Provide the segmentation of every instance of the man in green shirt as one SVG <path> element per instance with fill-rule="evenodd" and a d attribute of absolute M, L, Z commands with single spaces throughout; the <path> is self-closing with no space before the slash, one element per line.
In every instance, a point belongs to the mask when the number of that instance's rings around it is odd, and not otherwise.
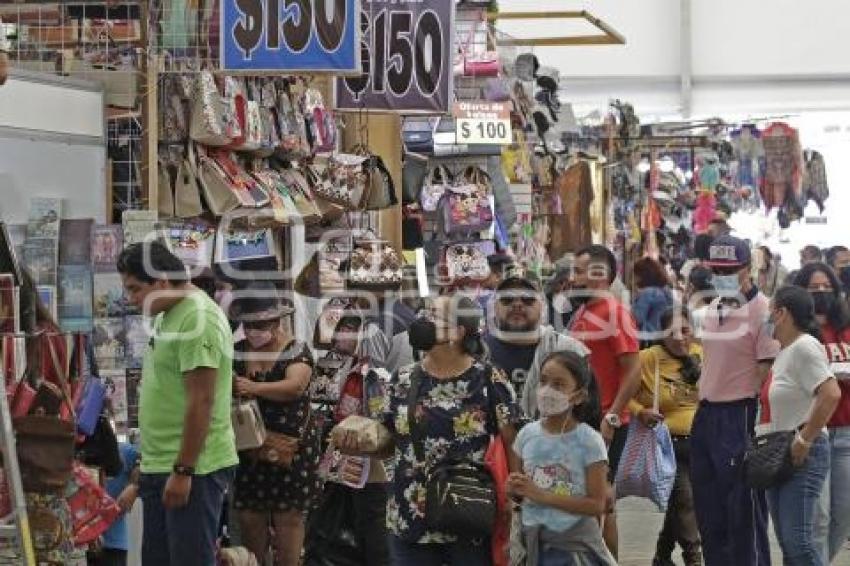
<path fill-rule="evenodd" d="M 159 242 L 148 242 L 130 246 L 122 252 L 117 264 L 129 302 L 153 320 L 153 333 L 144 356 L 139 411 L 142 461 L 139 491 L 144 507 L 144 534 L 142 560 L 144 566 L 211 566 L 215 564 L 216 535 L 225 494 L 232 480 L 238 460 L 230 418 L 233 344 L 231 331 L 227 319 L 216 303 L 190 282 L 184 263 Z"/>

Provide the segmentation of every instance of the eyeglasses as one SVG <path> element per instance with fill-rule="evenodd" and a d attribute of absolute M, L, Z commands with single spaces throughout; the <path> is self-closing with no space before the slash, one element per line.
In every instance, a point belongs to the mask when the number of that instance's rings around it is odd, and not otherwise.
<path fill-rule="evenodd" d="M 519 299 L 524 306 L 530 306 L 534 305 L 537 300 L 537 297 L 533 295 L 514 295 L 510 296 L 503 296 L 499 298 L 499 301 L 502 306 L 511 306 L 515 300 Z"/>

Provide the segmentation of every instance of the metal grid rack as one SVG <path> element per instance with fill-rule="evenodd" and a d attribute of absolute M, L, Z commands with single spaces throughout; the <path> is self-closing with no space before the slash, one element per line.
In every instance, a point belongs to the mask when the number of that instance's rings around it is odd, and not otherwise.
<path fill-rule="evenodd" d="M 110 165 L 108 190 L 112 193 L 112 217 L 119 218 L 122 210 L 144 208 L 146 204 L 140 173 L 143 132 L 140 109 L 142 77 L 141 62 L 145 50 L 142 24 L 143 8 L 141 0 L 65 0 L 61 2 L 28 2 L 0 5 L 1 32 L 9 39 L 11 66 L 24 70 L 56 74 L 98 82 L 103 85 L 107 110 L 107 148 Z"/>

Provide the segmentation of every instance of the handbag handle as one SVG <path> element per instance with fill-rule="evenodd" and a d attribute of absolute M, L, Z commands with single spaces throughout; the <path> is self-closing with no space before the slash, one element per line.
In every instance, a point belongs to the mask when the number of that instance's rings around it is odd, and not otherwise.
<path fill-rule="evenodd" d="M 69 413 L 72 421 L 76 421 L 76 412 L 70 394 L 70 387 L 68 380 L 67 373 L 60 363 L 56 352 L 52 342 L 50 334 L 45 334 L 47 341 L 52 364 L 56 373 L 59 383 L 63 398 L 69 409 Z"/>
<path fill-rule="evenodd" d="M 660 359 L 656 351 L 654 354 L 655 364 L 654 384 L 653 397 L 653 412 L 658 414 L 660 406 Z"/>

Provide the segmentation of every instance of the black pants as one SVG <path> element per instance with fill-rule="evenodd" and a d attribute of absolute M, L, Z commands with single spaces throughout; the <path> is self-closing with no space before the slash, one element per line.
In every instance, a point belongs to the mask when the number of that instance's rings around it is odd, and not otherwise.
<path fill-rule="evenodd" d="M 367 484 L 361 489 L 344 488 L 350 489 L 353 495 L 353 506 L 356 536 L 364 551 L 362 564 L 372 566 L 389 566 L 388 536 L 386 526 L 386 511 L 388 492 L 388 484 L 378 483 Z"/>
<path fill-rule="evenodd" d="M 690 438 L 685 436 L 672 436 L 675 451 L 677 466 L 675 482 L 669 501 L 662 530 L 659 535 L 657 544 L 656 557 L 669 560 L 677 543 L 682 547 L 683 558 L 686 566 L 698 566 L 702 564 L 699 533 L 694 506 L 693 496 L 690 478 Z"/>
<path fill-rule="evenodd" d="M 87 559 L 90 566 L 127 566 L 127 551 L 118 549 L 104 548 L 98 553 L 96 557 Z"/>

